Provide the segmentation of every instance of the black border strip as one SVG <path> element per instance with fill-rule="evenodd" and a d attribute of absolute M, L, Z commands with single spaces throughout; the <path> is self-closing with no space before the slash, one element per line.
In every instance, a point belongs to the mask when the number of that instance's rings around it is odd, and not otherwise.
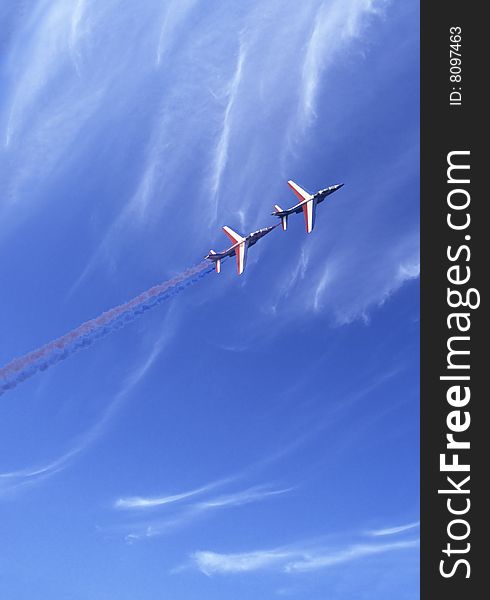
<path fill-rule="evenodd" d="M 489 400 L 483 382 L 486 331 L 485 298 L 482 288 L 489 269 L 489 252 L 484 243 L 487 224 L 484 217 L 488 194 L 483 192 L 485 152 L 483 148 L 484 129 L 488 129 L 488 118 L 483 107 L 484 97 L 483 86 L 487 70 L 483 59 L 488 37 L 483 34 L 484 19 L 476 3 L 446 0 L 445 2 L 421 2 L 421 596 L 422 600 L 480 598 L 487 588 L 483 580 L 484 540 L 483 508 L 489 504 L 482 487 L 485 482 L 484 456 L 489 452 L 483 445 L 485 421 L 484 409 Z M 454 433 L 454 439 L 470 441 L 471 449 L 457 450 L 460 464 L 470 464 L 470 472 L 440 472 L 440 453 L 446 453 L 446 462 L 453 462 L 453 450 L 446 449 L 448 429 L 447 414 L 454 410 L 461 411 L 457 419 L 466 419 L 464 412 L 469 412 L 472 422 L 464 432 Z M 471 222 L 466 230 L 453 230 L 447 225 L 448 195 L 452 189 L 464 189 L 472 198 L 468 208 L 455 213 L 454 220 L 463 223 L 469 211 Z M 447 287 L 465 292 L 471 287 L 480 291 L 482 304 L 477 308 L 448 308 Z M 450 27 L 461 27 L 461 81 L 450 81 Z M 458 355 L 455 360 L 460 366 L 469 362 L 470 369 L 447 369 L 448 338 L 455 335 L 469 336 L 471 340 L 458 340 L 459 348 L 471 350 L 469 355 Z M 446 395 L 449 387 L 461 384 L 471 387 L 471 399 L 465 407 L 456 408 L 448 403 Z M 449 184 L 447 179 L 448 153 L 453 151 L 469 151 L 470 155 L 453 155 L 454 162 L 471 165 L 469 171 L 453 170 L 456 179 L 470 178 L 470 183 Z M 447 320 L 449 313 L 463 311 L 469 314 L 471 329 L 464 334 L 448 327 Z M 467 274 L 466 265 L 472 270 L 469 284 L 448 284 L 447 268 L 460 264 L 461 276 Z M 437 491 L 450 488 L 447 475 L 457 483 L 469 475 L 471 480 L 460 487 L 470 493 L 441 494 Z M 440 375 L 470 375 L 470 382 L 441 380 Z M 450 525 L 451 519 L 466 520 L 471 528 L 466 539 L 452 540 L 447 529 L 455 536 L 465 536 L 468 528 L 463 522 Z M 447 501 L 453 498 L 451 507 L 461 510 L 471 503 L 468 513 L 457 516 L 449 513 Z M 451 261 L 447 255 L 449 245 L 453 255 L 465 244 L 470 248 L 471 257 L 462 249 L 458 259 Z M 450 105 L 450 91 L 462 91 L 461 105 Z M 460 202 L 466 197 L 465 192 L 458 192 L 450 197 Z M 440 569 L 450 574 L 459 559 L 469 561 L 458 563 L 451 577 L 442 577 Z M 450 554 L 445 553 L 450 543 Z"/>

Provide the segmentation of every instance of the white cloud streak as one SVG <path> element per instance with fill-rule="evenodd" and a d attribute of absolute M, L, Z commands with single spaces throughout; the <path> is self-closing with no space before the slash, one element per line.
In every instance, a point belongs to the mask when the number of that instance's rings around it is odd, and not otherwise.
<path fill-rule="evenodd" d="M 232 112 L 239 90 L 243 72 L 244 64 L 246 57 L 246 46 L 242 41 L 239 47 L 239 51 L 236 66 L 231 79 L 228 85 L 226 105 L 223 114 L 222 128 L 216 145 L 213 162 L 211 178 L 211 197 L 214 204 L 214 211 L 212 211 L 212 223 L 216 221 L 218 215 L 219 195 L 222 177 L 227 164 L 232 126 Z"/>
<path fill-rule="evenodd" d="M 39 483 L 63 470 L 71 464 L 76 457 L 77 457 L 98 439 L 107 424 L 115 413 L 121 401 L 121 397 L 117 397 L 111 403 L 97 422 L 92 427 L 79 437 L 79 441 L 66 452 L 54 460 L 43 465 L 8 472 L 0 473 L 0 496 L 17 490 L 24 487 Z"/>
<path fill-rule="evenodd" d="M 369 556 L 404 549 L 417 547 L 419 543 L 417 539 L 384 544 L 374 545 L 363 544 L 355 545 L 345 549 L 336 550 L 332 552 L 313 554 L 299 560 L 291 562 L 285 565 L 284 570 L 289 573 L 296 573 L 316 571 L 336 565 Z"/>
<path fill-rule="evenodd" d="M 282 564 L 296 554 L 294 552 L 275 549 L 271 550 L 256 551 L 247 553 L 238 553 L 222 554 L 210 551 L 198 551 L 192 554 L 191 558 L 197 568 L 203 573 L 209 576 L 215 574 L 232 574 L 248 572 L 273 567 Z"/>
<path fill-rule="evenodd" d="M 275 489 L 270 490 L 261 486 L 255 486 L 236 493 L 227 494 L 200 502 L 194 506 L 198 513 L 216 509 L 239 506 L 263 500 L 274 496 L 286 494 L 294 488 Z"/>
<path fill-rule="evenodd" d="M 116 46 L 108 45 L 105 70 L 101 71 L 96 66 L 90 78 L 87 70 L 94 59 L 94 44 L 109 19 L 116 43 L 125 22 L 117 3 L 109 2 L 102 11 L 94 11 L 89 0 L 79 0 L 69 5 L 60 1 L 53 3 L 37 25 L 35 41 L 16 52 L 27 60 L 30 85 L 13 81 L 9 91 L 12 110 L 8 138 L 23 132 L 19 142 L 25 148 L 39 148 L 35 155 L 22 159 L 24 165 L 15 172 L 12 195 L 18 197 L 18 183 L 39 169 L 46 170 L 52 151 L 54 165 L 88 120 L 119 108 L 118 118 L 135 109 L 138 90 L 145 90 L 156 69 L 163 83 L 158 89 L 158 97 L 149 97 L 148 142 L 137 169 L 139 173 L 116 203 L 117 210 L 105 218 L 97 235 L 98 244 L 69 291 L 69 296 L 86 281 L 95 268 L 115 264 L 126 232 L 158 219 L 168 201 L 182 202 L 180 193 L 193 166 L 188 161 L 194 148 L 209 147 L 208 168 L 200 175 L 205 182 L 192 214 L 185 214 L 188 231 L 201 237 L 203 219 L 216 223 L 221 206 L 221 197 L 226 189 L 226 207 L 244 228 L 259 208 L 257 198 L 264 196 L 268 172 L 283 163 L 285 155 L 303 140 L 305 124 L 314 118 L 319 90 L 328 83 L 331 66 L 352 43 L 360 38 L 369 19 L 386 4 L 385 0 L 352 0 L 294 5 L 295 18 L 293 23 L 283 2 L 272 1 L 267 9 L 240 11 L 233 32 L 224 28 L 226 15 L 212 14 L 212 26 L 196 27 L 190 37 L 180 35 L 196 7 L 195 0 L 167 3 L 148 23 L 138 22 L 139 29 L 145 25 L 147 43 L 138 45 L 138 69 L 134 69 L 134 57 L 126 48 L 134 46 L 125 42 L 114 65 Z M 36 119 L 29 129 L 21 126 L 40 93 L 48 89 L 51 75 L 66 68 L 68 60 L 75 66 L 64 87 L 46 106 L 42 119 Z M 285 106 L 293 107 L 277 122 L 272 146 L 265 144 L 263 130 Z M 315 310 L 321 310 L 323 292 L 329 286 L 325 273 L 313 304 Z M 39 162 L 41 148 L 27 139 L 28 134 L 43 138 L 43 160 Z M 236 166 L 231 197 L 227 179 L 232 164 Z M 41 137 L 43 122 L 53 124 Z M 106 121 L 91 122 L 94 132 Z M 181 72 L 189 73 L 184 83 L 181 79 Z M 114 138 L 111 143 L 116 147 L 121 139 Z M 90 216 L 99 209 L 89 206 Z M 54 140 L 55 132 L 60 132 L 60 139 Z M 273 152 L 278 157 L 270 162 Z"/>
<path fill-rule="evenodd" d="M 419 521 L 399 526 L 368 531 L 367 534 L 374 537 L 396 535 L 416 528 L 420 525 Z"/>
<path fill-rule="evenodd" d="M 87 122 L 96 112 L 109 87 L 109 80 L 96 78 L 87 85 L 82 83 L 79 75 L 83 41 L 87 33 L 85 4 L 83 0 L 73 3 L 58 1 L 49 3 L 39 2 L 26 21 L 19 35 L 14 40 L 7 62 L 7 83 L 4 90 L 6 102 L 6 118 L 3 129 L 3 151 L 5 164 L 12 162 L 16 165 L 6 173 L 5 182 L 7 194 L 4 200 L 6 207 L 18 203 L 23 197 L 23 185 L 34 178 L 41 179 L 54 170 L 70 145 L 77 137 Z M 57 94 L 50 93 L 50 89 L 62 75 L 64 84 Z"/>
<path fill-rule="evenodd" d="M 223 485 L 232 480 L 232 478 L 227 479 L 222 479 L 191 490 L 175 494 L 153 497 L 142 497 L 138 496 L 130 497 L 125 497 L 117 499 L 114 504 L 114 508 L 129 509 L 145 509 L 159 507 L 189 499 L 199 495 L 203 494 Z"/>
<path fill-rule="evenodd" d="M 165 13 L 163 17 L 157 46 L 155 63 L 158 68 L 163 63 L 165 55 L 168 51 L 170 46 L 175 40 L 175 36 L 184 21 L 196 4 L 196 0 L 179 0 L 178 2 L 168 3 L 165 8 Z"/>
<path fill-rule="evenodd" d="M 159 518 L 137 524 L 131 524 L 126 529 L 130 531 L 126 536 L 127 541 L 132 542 L 136 540 L 161 536 L 175 529 L 189 525 L 197 519 L 205 517 L 224 509 L 236 508 L 250 504 L 260 502 L 289 493 L 293 488 L 276 489 L 266 485 L 258 485 L 239 491 L 208 498 L 204 500 L 184 505 L 184 507 L 166 518 Z M 227 480 L 222 480 L 194 490 L 160 498 L 133 498 L 127 499 L 131 505 L 121 504 L 116 500 L 115 508 L 132 508 L 136 509 L 159 508 L 167 507 L 177 502 L 182 502 L 199 494 L 205 493 L 218 485 L 224 484 Z"/>
<path fill-rule="evenodd" d="M 306 128 L 316 116 L 316 103 L 320 84 L 326 75 L 326 70 L 338 60 L 338 55 L 360 36 L 370 16 L 379 15 L 382 8 L 387 4 L 387 0 L 352 0 L 347 2 L 343 0 L 334 0 L 336 1 L 323 3 L 318 10 L 314 20 L 314 26 L 308 41 L 302 68 L 302 81 L 299 105 L 299 125 Z"/>
<path fill-rule="evenodd" d="M 328 549 L 303 547 L 289 548 L 285 547 L 242 553 L 218 553 L 210 551 L 196 551 L 191 556 L 191 563 L 204 574 L 208 576 L 216 574 L 234 574 L 269 569 L 291 574 L 298 573 L 305 573 L 323 570 L 336 565 L 360 559 L 365 557 L 417 547 L 420 542 L 415 539 L 383 544 L 356 544 L 341 548 L 326 550 Z"/>
<path fill-rule="evenodd" d="M 333 243 L 326 252 L 322 239 L 316 238 L 308 241 L 308 247 L 304 246 L 301 253 L 292 265 L 284 266 L 278 277 L 286 281 L 279 284 L 270 303 L 270 312 L 276 315 L 280 313 L 282 318 L 294 318 L 299 314 L 305 314 L 305 308 L 311 314 L 328 314 L 333 324 L 339 326 L 349 324 L 358 319 L 369 321 L 369 312 L 387 302 L 405 283 L 418 279 L 420 271 L 419 244 L 419 234 L 415 226 L 407 231 L 400 230 L 395 238 L 391 232 L 379 232 L 377 223 L 366 218 L 366 207 L 359 205 L 360 214 L 343 225 L 343 231 L 337 231 L 334 235 L 348 241 L 342 244 Z M 377 188 L 377 198 L 372 200 L 369 209 L 381 216 L 388 206 L 395 189 L 411 178 L 413 173 L 401 171 L 400 158 L 396 156 L 391 170 L 400 174 Z M 308 286 L 300 285 L 302 279 L 308 279 Z M 342 202 L 345 198 L 339 197 L 331 202 Z M 330 224 L 326 223 L 327 237 Z M 355 243 L 347 242 L 355 239 Z"/>
<path fill-rule="evenodd" d="M 161 333 L 153 343 L 149 352 L 139 365 L 135 367 L 126 379 L 122 387 L 94 425 L 78 437 L 78 441 L 66 452 L 54 460 L 43 465 L 0 473 L 0 495 L 4 495 L 33 484 L 39 483 L 65 469 L 80 455 L 96 442 L 103 433 L 109 423 L 121 407 L 124 401 L 134 389 L 144 378 L 156 361 L 173 335 L 173 329 L 170 325 L 171 320 L 175 327 L 175 319 L 170 320 L 167 315 Z"/>

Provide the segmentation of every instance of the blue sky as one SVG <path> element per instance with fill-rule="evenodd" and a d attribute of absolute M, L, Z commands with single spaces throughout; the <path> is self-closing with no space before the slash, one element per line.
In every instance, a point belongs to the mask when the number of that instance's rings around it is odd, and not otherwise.
<path fill-rule="evenodd" d="M 273 223 L 272 205 L 290 206 L 296 201 L 285 182 L 292 178 L 311 192 L 341 181 L 346 186 L 319 207 L 315 231 L 307 237 L 301 215 L 291 219 L 287 234 L 277 229 L 250 250 L 246 273 L 238 279 L 233 262 L 107 338 L 3 395 L 0 404 L 0 596 L 14 600 L 36 597 L 53 599 L 168 598 L 173 600 L 298 598 L 312 600 L 410 600 L 418 597 L 418 521 L 419 199 L 418 8 L 414 3 L 362 0 L 233 2 L 49 0 L 23 4 L 7 1 L 0 10 L 2 32 L 0 74 L 0 365 L 35 348 L 196 263 L 210 250 L 228 247 L 220 226 L 226 224 L 244 233 Z"/>

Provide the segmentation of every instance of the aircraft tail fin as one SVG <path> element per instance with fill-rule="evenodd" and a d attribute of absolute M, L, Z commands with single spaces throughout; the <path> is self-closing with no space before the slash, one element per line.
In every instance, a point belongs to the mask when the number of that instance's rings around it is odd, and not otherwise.
<path fill-rule="evenodd" d="M 215 264 L 215 268 L 217 273 L 220 273 L 221 269 L 221 259 L 215 259 L 211 258 Z M 215 256 L 217 254 L 214 250 L 210 250 L 207 258 Z"/>
<path fill-rule="evenodd" d="M 282 228 L 285 232 L 287 229 L 288 216 L 284 215 L 280 216 Z M 272 214 L 275 214 L 283 212 L 283 210 L 279 205 L 275 204 L 274 207 L 275 211 L 276 212 Z"/>

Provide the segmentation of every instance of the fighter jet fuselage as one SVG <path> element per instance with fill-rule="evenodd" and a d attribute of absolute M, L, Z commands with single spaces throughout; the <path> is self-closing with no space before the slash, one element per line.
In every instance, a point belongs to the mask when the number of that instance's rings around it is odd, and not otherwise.
<path fill-rule="evenodd" d="M 304 213 L 307 234 L 312 232 L 314 226 L 316 215 L 316 206 L 324 200 L 328 196 L 341 188 L 345 184 L 336 184 L 321 190 L 314 194 L 310 194 L 290 180 L 288 184 L 301 202 L 288 209 L 282 209 L 279 205 L 274 205 L 275 211 L 271 214 L 280 218 L 283 230 L 287 230 L 287 224 L 288 216 L 292 214 Z"/>
<path fill-rule="evenodd" d="M 239 276 L 244 270 L 247 256 L 248 248 L 254 245 L 258 240 L 272 231 L 278 225 L 263 228 L 251 233 L 244 237 L 241 236 L 228 227 L 224 225 L 223 230 L 233 243 L 229 248 L 221 252 L 215 252 L 213 249 L 205 258 L 215 263 L 216 271 L 220 273 L 221 261 L 226 257 L 235 255 L 237 262 L 237 269 Z"/>
<path fill-rule="evenodd" d="M 336 184 L 320 190 L 314 194 L 310 194 L 294 182 L 290 180 L 288 184 L 299 200 L 299 203 L 284 211 L 280 206 L 275 205 L 275 212 L 271 214 L 280 218 L 283 229 L 286 231 L 288 215 L 303 212 L 305 220 L 307 233 L 311 233 L 313 229 L 315 220 L 317 204 L 321 203 L 327 197 L 334 192 L 341 188 L 344 184 Z M 235 255 L 237 264 L 237 269 L 239 276 L 244 271 L 249 247 L 253 246 L 258 240 L 272 231 L 278 225 L 274 225 L 260 229 L 251 233 L 244 237 L 237 233 L 227 226 L 223 226 L 223 230 L 233 244 L 230 247 L 220 252 L 212 250 L 206 255 L 205 259 L 209 260 L 215 264 L 216 271 L 219 273 L 221 269 L 221 263 L 223 259 Z"/>

